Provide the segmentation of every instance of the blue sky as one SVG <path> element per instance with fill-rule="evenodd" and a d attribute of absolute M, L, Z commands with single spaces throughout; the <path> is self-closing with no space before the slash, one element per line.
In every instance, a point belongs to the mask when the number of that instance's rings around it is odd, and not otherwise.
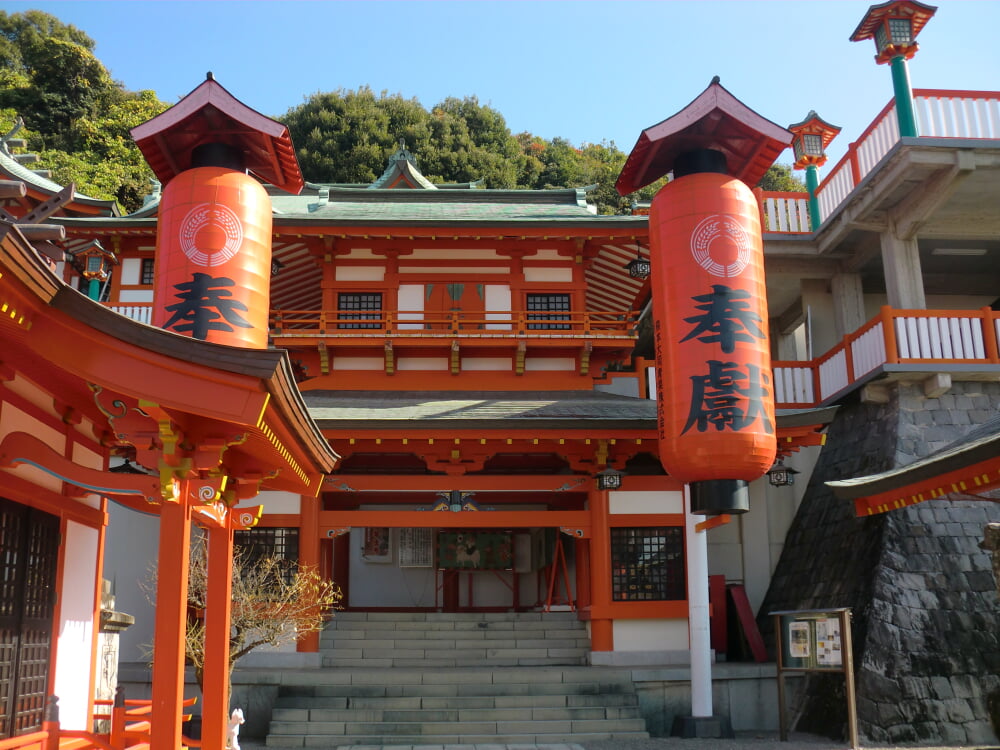
<path fill-rule="evenodd" d="M 724 86 L 750 107 L 782 126 L 802 120 L 810 109 L 844 129 L 828 150 L 832 166 L 892 96 L 890 70 L 874 63 L 874 43 L 847 41 L 871 3 L 851 0 L 727 1 L 602 1 L 538 0 L 421 2 L 355 1 L 70 0 L 0 3 L 8 13 L 38 8 L 84 30 L 97 42 L 96 55 L 128 89 L 154 89 L 162 100 L 174 102 L 200 83 L 208 70 L 236 97 L 265 114 L 278 117 L 316 92 L 363 87 L 415 98 L 428 108 L 448 96 L 475 95 L 501 112 L 513 132 L 529 131 L 544 138 L 562 137 L 578 144 L 609 140 L 628 153 L 641 130 L 677 112 L 719 75 Z M 921 49 L 908 65 L 913 88 L 1000 90 L 1000 3 L 993 0 L 943 0 L 918 39 Z M 790 151 L 778 161 L 791 162 Z"/>

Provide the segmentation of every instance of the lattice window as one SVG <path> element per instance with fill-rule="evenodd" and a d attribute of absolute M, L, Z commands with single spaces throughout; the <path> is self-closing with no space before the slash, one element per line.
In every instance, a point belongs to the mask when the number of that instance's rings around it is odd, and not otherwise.
<path fill-rule="evenodd" d="M 283 561 L 282 571 L 285 582 L 290 584 L 296 573 L 299 556 L 299 530 L 295 528 L 253 528 L 234 532 L 234 546 L 241 549 L 246 563 L 251 565 L 260 560 L 268 558 L 276 558 Z"/>
<path fill-rule="evenodd" d="M 665 601 L 684 600 L 686 596 L 683 531 L 683 527 L 652 527 L 648 528 L 611 528 L 612 584 L 614 601 Z"/>
<path fill-rule="evenodd" d="M 538 323 L 529 323 L 527 327 L 531 330 L 567 330 L 571 328 L 570 324 L 551 322 L 562 320 L 570 320 L 570 316 L 562 313 L 568 313 L 570 309 L 570 294 L 536 294 L 532 293 L 526 295 L 526 307 L 528 312 L 527 319 L 545 321 Z"/>
<path fill-rule="evenodd" d="M 339 320 L 371 320 L 377 322 L 365 323 L 339 323 L 338 328 L 343 329 L 381 329 L 382 293 L 338 293 L 338 300 Z"/>
<path fill-rule="evenodd" d="M 140 284 L 145 285 L 152 285 L 154 282 L 154 277 L 155 259 L 151 258 L 143 258 L 141 261 Z"/>
<path fill-rule="evenodd" d="M 47 697 L 46 692 L 50 662 L 59 538 L 59 518 L 0 498 L 0 738 L 17 736 L 41 729 Z"/>

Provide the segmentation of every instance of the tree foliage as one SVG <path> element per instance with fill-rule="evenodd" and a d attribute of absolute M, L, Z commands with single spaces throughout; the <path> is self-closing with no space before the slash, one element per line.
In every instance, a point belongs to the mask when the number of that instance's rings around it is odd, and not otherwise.
<path fill-rule="evenodd" d="M 297 641 L 309 634 L 321 631 L 332 610 L 338 608 L 342 595 L 339 585 L 321 577 L 315 568 L 299 566 L 277 557 L 251 557 L 244 549 L 237 547 L 234 552 L 233 561 L 229 672 L 230 679 L 236 662 L 251 651 L 265 645 L 276 646 Z M 188 617 L 185 645 L 185 655 L 193 666 L 198 685 L 203 688 L 205 657 L 205 621 L 201 615 L 208 605 L 208 562 L 206 545 L 201 541 L 192 544 L 188 581 L 188 611 L 196 614 Z M 147 597 L 155 607 L 156 574 L 154 569 L 143 585 Z"/>
<path fill-rule="evenodd" d="M 794 175 L 791 166 L 777 163 L 771 166 L 757 185 L 765 191 L 774 192 L 806 192 L 806 185 Z"/>
<path fill-rule="evenodd" d="M 567 139 L 555 138 L 549 141 L 525 132 L 513 136 L 501 113 L 472 96 L 447 98 L 427 110 L 418 101 L 382 91 L 378 96 L 369 87 L 353 91 L 343 89 L 315 94 L 280 118 L 287 125 L 306 179 L 315 182 L 371 184 L 382 172 L 401 139 L 415 156 L 421 172 L 434 183 L 461 183 L 479 181 L 487 188 L 512 189 L 516 188 L 537 189 L 596 186 L 589 195 L 601 213 L 628 213 L 634 200 L 645 200 L 655 192 L 655 187 L 645 189 L 641 194 L 622 198 L 613 187 L 627 156 L 611 142 L 574 147 Z"/>
<path fill-rule="evenodd" d="M 141 207 L 143 196 L 149 193 L 152 173 L 129 134 L 129 129 L 162 112 L 167 106 L 151 91 L 130 92 L 112 79 L 104 66 L 93 54 L 94 41 L 82 31 L 38 10 L 12 14 L 0 11 L 0 109 L 13 111 L 25 121 L 28 150 L 41 156 L 38 167 L 52 170 L 54 180 L 61 184 L 74 183 L 78 191 L 91 197 L 117 200 L 127 212 Z M 0 126 L 8 130 L 14 121 L 8 114 Z"/>

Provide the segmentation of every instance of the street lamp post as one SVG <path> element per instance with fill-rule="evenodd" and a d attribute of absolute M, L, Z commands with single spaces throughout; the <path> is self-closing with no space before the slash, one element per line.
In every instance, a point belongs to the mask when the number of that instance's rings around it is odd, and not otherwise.
<path fill-rule="evenodd" d="M 810 227 L 813 232 L 817 231 L 821 224 L 821 219 L 817 195 L 818 183 L 818 167 L 823 165 L 827 159 L 825 148 L 842 129 L 823 121 L 814 111 L 810 111 L 803 121 L 787 126 L 794 136 L 792 144 L 795 158 L 794 169 L 805 169 L 807 190 L 809 195 L 809 211 Z"/>
<path fill-rule="evenodd" d="M 936 6 L 926 5 L 915 0 L 893 0 L 885 3 L 871 6 L 859 25 L 850 37 L 850 41 L 874 40 L 877 51 L 875 59 L 878 64 L 890 64 L 892 75 L 897 116 L 901 138 L 918 136 L 906 61 L 915 56 L 918 46 L 915 40 L 922 28 L 937 10 Z"/>
<path fill-rule="evenodd" d="M 88 280 L 88 297 L 95 301 L 100 301 L 100 284 L 109 278 L 111 265 L 118 262 L 113 253 L 105 249 L 98 240 L 94 240 L 85 247 L 75 253 L 75 258 L 82 276 Z"/>

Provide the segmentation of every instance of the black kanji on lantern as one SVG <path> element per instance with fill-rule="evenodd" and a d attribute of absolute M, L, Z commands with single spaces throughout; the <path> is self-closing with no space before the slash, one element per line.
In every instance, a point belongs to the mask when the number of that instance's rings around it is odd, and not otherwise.
<path fill-rule="evenodd" d="M 768 394 L 769 376 L 758 367 L 750 364 L 741 366 L 737 363 L 708 360 L 709 372 L 705 375 L 691 377 L 692 385 L 692 397 L 687 421 L 681 434 L 685 433 L 694 425 L 699 432 L 706 432 L 711 425 L 718 431 L 725 429 L 739 431 L 752 425 L 759 417 L 766 432 L 772 435 L 774 428 L 765 410 L 763 400 Z"/>
<path fill-rule="evenodd" d="M 247 306 L 242 301 L 230 299 L 232 292 L 227 288 L 236 285 L 232 279 L 224 277 L 214 278 L 206 274 L 197 272 L 192 275 L 192 280 L 173 286 L 179 292 L 175 296 L 181 301 L 165 308 L 169 312 L 174 313 L 162 327 L 184 333 L 190 332 L 193 338 L 205 340 L 210 330 L 221 331 L 232 331 L 234 326 L 251 329 L 252 325 L 239 315 L 238 311 L 248 311 Z"/>
<path fill-rule="evenodd" d="M 735 350 L 736 341 L 751 342 L 764 339 L 766 335 L 759 325 L 762 321 L 761 317 L 751 309 L 749 304 L 750 294 L 746 290 L 729 288 L 723 285 L 712 285 L 712 293 L 691 297 L 697 304 L 696 309 L 703 311 L 703 314 L 685 318 L 685 322 L 695 325 L 682 342 L 695 338 L 704 343 L 719 343 L 723 353 L 730 354 Z"/>

